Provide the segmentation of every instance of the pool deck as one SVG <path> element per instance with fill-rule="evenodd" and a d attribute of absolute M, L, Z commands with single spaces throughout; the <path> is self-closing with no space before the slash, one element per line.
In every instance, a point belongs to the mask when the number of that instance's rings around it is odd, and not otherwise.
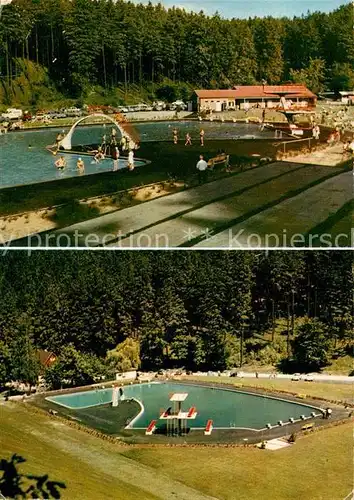
<path fill-rule="evenodd" d="M 316 165 L 329 166 L 337 166 L 342 162 L 348 159 L 353 158 L 353 156 L 347 153 L 343 155 L 343 144 L 339 143 L 321 150 L 312 152 L 311 153 L 294 156 L 291 159 L 292 162 L 300 163 L 304 164 L 304 163 Z"/>
<path fill-rule="evenodd" d="M 306 246 L 292 239 L 298 235 L 309 235 L 311 231 L 331 218 L 334 232 L 348 226 L 340 222 L 341 208 L 352 201 L 352 172 L 339 167 L 332 167 L 287 161 L 277 162 L 234 174 L 227 178 L 207 183 L 200 186 L 120 210 L 41 235 L 35 235 L 33 240 L 34 246 L 52 247 L 69 247 L 166 248 L 186 247 L 213 248 L 239 248 L 271 246 L 285 247 Z M 280 239 L 279 243 L 265 245 L 265 238 L 274 234 Z M 342 237 L 339 246 L 350 246 L 350 227 L 347 227 L 347 244 Z M 327 228 L 326 233 L 333 237 L 337 235 Z M 242 229 L 242 238 L 233 238 Z M 281 243 L 286 232 L 286 244 Z M 28 237 L 28 247 L 32 243 Z M 255 233 L 257 238 L 251 238 Z"/>

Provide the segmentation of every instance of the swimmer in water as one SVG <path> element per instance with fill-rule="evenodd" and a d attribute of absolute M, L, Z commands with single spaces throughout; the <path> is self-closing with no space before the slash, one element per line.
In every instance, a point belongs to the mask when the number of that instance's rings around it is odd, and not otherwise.
<path fill-rule="evenodd" d="M 65 158 L 62 156 L 60 156 L 58 160 L 55 163 L 56 168 L 59 170 L 63 170 L 67 165 Z"/>
<path fill-rule="evenodd" d="M 98 151 L 94 157 L 96 164 L 101 163 L 99 162 L 105 158 L 105 155 L 101 152 L 103 151 Z"/>
<path fill-rule="evenodd" d="M 85 165 L 82 159 L 80 158 L 79 157 L 76 165 L 78 170 L 82 173 L 85 171 Z"/>

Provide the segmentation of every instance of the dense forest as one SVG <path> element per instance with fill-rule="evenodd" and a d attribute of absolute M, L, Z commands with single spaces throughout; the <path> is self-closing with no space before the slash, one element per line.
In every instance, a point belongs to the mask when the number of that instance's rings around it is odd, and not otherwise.
<path fill-rule="evenodd" d="M 31 98 L 34 104 L 39 98 L 38 92 L 46 92 L 48 100 L 55 91 L 71 97 L 84 98 L 96 85 L 108 94 L 112 88 L 121 85 L 127 89 L 130 85 L 149 86 L 152 94 L 167 98 L 188 98 L 191 87 L 220 88 L 266 81 L 271 84 L 287 81 L 304 82 L 316 93 L 324 89 L 345 90 L 354 86 L 353 7 L 347 4 L 329 14 L 318 12 L 291 19 L 266 17 L 237 20 L 237 5 L 234 19 L 222 19 L 218 13 L 210 17 L 201 12 L 193 13 L 177 8 L 166 9 L 160 5 L 145 5 L 119 0 L 15 0 L 4 7 L 0 21 L 0 72 L 2 84 L 0 98 L 4 103 L 19 100 L 26 86 L 30 86 Z"/>
<path fill-rule="evenodd" d="M 11 380 L 34 381 L 39 373 L 35 350 L 45 349 L 56 354 L 59 359 L 45 374 L 52 387 L 60 386 L 64 378 L 74 384 L 89 383 L 99 375 L 130 368 L 153 369 L 181 367 L 192 370 L 220 370 L 250 364 L 277 365 L 286 369 L 317 370 L 329 364 L 333 358 L 352 354 L 353 300 L 353 256 L 352 252 L 203 252 L 34 252 L 30 257 L 23 252 L 11 252 L 0 259 L 0 382 Z"/>

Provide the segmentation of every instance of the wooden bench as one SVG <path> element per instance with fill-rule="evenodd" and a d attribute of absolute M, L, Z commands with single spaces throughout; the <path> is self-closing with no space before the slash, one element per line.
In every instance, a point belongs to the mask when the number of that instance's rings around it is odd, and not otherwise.
<path fill-rule="evenodd" d="M 212 169 L 213 169 L 215 165 L 221 164 L 225 164 L 226 168 L 230 167 L 229 166 L 229 161 L 230 155 L 225 154 L 221 154 L 217 156 L 208 160 L 208 167 Z"/>
<path fill-rule="evenodd" d="M 148 435 L 152 435 L 155 429 L 156 429 L 156 425 L 157 421 L 156 420 L 152 420 L 149 425 L 147 429 L 146 430 L 145 434 Z"/>
<path fill-rule="evenodd" d="M 213 420 L 208 420 L 207 423 L 204 433 L 204 435 L 208 435 L 207 436 L 211 435 L 211 433 L 213 429 Z"/>

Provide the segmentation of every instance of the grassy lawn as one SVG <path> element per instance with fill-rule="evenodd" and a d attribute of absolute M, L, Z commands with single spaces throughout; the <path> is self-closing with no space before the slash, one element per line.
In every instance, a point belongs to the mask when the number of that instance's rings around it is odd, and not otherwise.
<path fill-rule="evenodd" d="M 275 500 L 318 500 L 328 498 L 341 500 L 352 490 L 352 427 L 351 423 L 332 428 L 298 439 L 294 446 L 275 452 L 253 448 L 166 448 L 126 447 L 108 442 L 67 425 L 61 421 L 43 414 L 35 413 L 25 405 L 0 402 L 1 426 L 0 447 L 1 451 L 0 458 L 9 460 L 14 453 L 24 457 L 26 462 L 18 466 L 19 472 L 38 475 L 48 474 L 50 480 L 65 482 L 66 489 L 62 490 L 62 499 L 86 499 L 151 500 L 155 499 L 204 500 L 206 495 L 222 500 L 254 500 L 271 498 Z"/>
<path fill-rule="evenodd" d="M 134 449 L 124 453 L 128 457 L 154 467 L 205 493 L 224 500 L 263 500 L 267 499 L 278 500 L 321 500 L 325 499 L 342 500 L 353 489 L 352 464 L 353 460 L 352 447 L 352 424 L 338 426 L 298 440 L 294 446 L 278 451 L 259 450 L 254 448 L 204 449 L 177 448 L 173 449 Z"/>
<path fill-rule="evenodd" d="M 0 411 L 1 417 L 0 458 L 9 460 L 14 453 L 23 456 L 27 462 L 19 465 L 19 473 L 43 475 L 48 474 L 50 480 L 65 482 L 66 489 L 62 490 L 62 499 L 86 499 L 113 498 L 112 494 L 113 490 L 115 498 L 130 500 L 153 499 L 158 498 L 136 486 L 124 482 L 121 477 L 106 473 L 98 464 L 94 454 L 95 448 L 106 447 L 104 442 L 62 424 L 52 421 L 48 417 L 30 413 L 20 406 L 0 405 Z M 77 455 L 74 450 L 79 444 L 85 447 L 81 457 Z"/>
<path fill-rule="evenodd" d="M 354 379 L 352 384 L 344 384 L 329 382 L 315 382 L 293 381 L 285 379 L 265 379 L 245 378 L 213 377 L 186 377 L 187 380 L 196 380 L 208 382 L 224 383 L 231 384 L 239 388 L 256 387 L 261 389 L 263 388 L 274 391 L 280 390 L 303 395 L 321 397 L 330 400 L 337 400 L 350 402 L 354 402 Z"/>

